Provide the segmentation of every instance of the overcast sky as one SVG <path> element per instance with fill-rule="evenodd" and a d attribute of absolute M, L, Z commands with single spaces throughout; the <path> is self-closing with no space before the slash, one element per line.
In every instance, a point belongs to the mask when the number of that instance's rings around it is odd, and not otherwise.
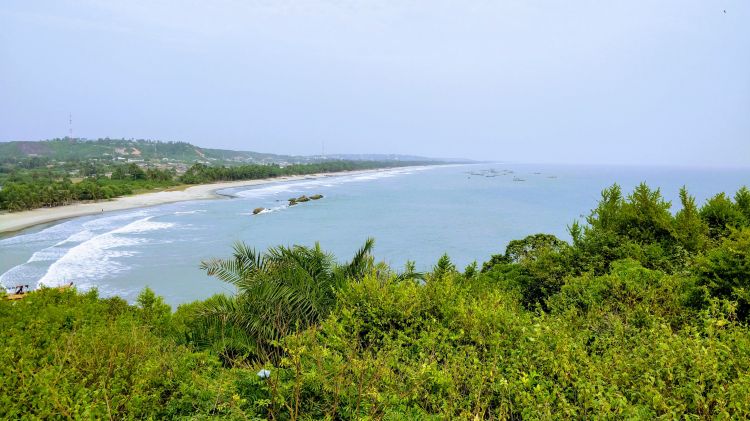
<path fill-rule="evenodd" d="M 68 114 L 72 112 L 74 137 L 116 137 L 187 141 L 203 146 L 292 154 L 318 154 L 323 146 L 328 153 L 397 153 L 535 162 L 707 165 L 750 165 L 750 0 L 556 0 L 480 1 L 206 0 L 133 0 L 25 1 L 5 0 L 0 3 L 0 140 L 34 140 L 65 136 L 68 132 Z"/>

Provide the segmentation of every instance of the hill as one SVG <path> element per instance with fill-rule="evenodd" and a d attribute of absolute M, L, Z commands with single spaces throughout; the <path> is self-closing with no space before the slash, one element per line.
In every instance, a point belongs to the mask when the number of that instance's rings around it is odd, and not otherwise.
<path fill-rule="evenodd" d="M 197 162 L 230 164 L 236 163 L 310 163 L 331 160 L 358 160 L 447 162 L 444 160 L 415 156 L 375 154 L 316 156 L 295 156 L 234 150 L 203 148 L 186 142 L 165 142 L 142 139 L 119 139 L 101 138 L 96 140 L 63 138 L 39 141 L 22 141 L 0 142 L 0 156 L 5 162 L 37 157 L 58 161 L 82 160 L 108 158 L 115 160 L 142 160 L 146 161 L 165 160 L 189 163 Z"/>

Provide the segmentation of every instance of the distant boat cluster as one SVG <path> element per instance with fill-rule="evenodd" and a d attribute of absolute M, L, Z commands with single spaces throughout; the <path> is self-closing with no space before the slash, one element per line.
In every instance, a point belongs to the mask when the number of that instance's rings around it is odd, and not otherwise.
<path fill-rule="evenodd" d="M 522 178 L 515 174 L 514 170 L 504 169 L 500 170 L 492 169 L 484 169 L 482 170 L 464 172 L 467 174 L 467 178 L 470 179 L 474 176 L 475 177 L 479 177 L 492 178 L 500 176 L 508 176 L 513 175 L 512 181 L 517 182 L 522 182 L 527 180 Z M 550 175 L 545 178 L 555 179 L 558 177 L 554 175 Z M 533 172 L 532 175 L 541 175 L 541 172 Z"/>

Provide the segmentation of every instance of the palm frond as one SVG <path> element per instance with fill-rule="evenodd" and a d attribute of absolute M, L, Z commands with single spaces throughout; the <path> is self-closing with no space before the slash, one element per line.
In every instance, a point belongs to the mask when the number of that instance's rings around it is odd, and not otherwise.
<path fill-rule="evenodd" d="M 209 276 L 214 276 L 223 281 L 234 285 L 240 288 L 256 273 L 265 271 L 267 266 L 265 257 L 242 242 L 236 242 L 233 248 L 233 255 L 231 259 L 212 259 L 201 262 L 200 268 L 206 271 Z"/>
<path fill-rule="evenodd" d="M 395 281 L 400 282 L 410 280 L 422 280 L 422 281 L 426 280 L 426 274 L 422 272 L 404 272 L 397 275 L 396 274 Z"/>
<path fill-rule="evenodd" d="M 245 268 L 250 271 L 261 271 L 265 270 L 265 259 L 263 255 L 243 242 L 235 242 L 233 249 L 233 257 Z"/>
<path fill-rule="evenodd" d="M 227 342 L 222 337 L 222 343 L 231 345 L 232 349 L 252 349 L 257 358 L 274 358 L 281 355 L 281 351 L 274 343 L 288 334 L 315 324 L 326 315 L 335 301 L 336 289 L 349 279 L 362 279 L 374 263 L 370 254 L 375 242 L 369 237 L 347 265 L 338 266 L 332 254 L 324 252 L 317 242 L 314 247 L 294 246 L 290 247 L 280 246 L 270 248 L 264 253 L 259 253 L 243 243 L 235 243 L 232 257 L 228 259 L 213 259 L 202 262 L 201 267 L 208 274 L 237 287 L 237 293 L 234 297 L 214 298 L 201 309 L 201 316 L 204 320 L 206 337 L 215 339 L 217 333 L 237 336 L 237 342 Z"/>
<path fill-rule="evenodd" d="M 356 279 L 360 279 L 364 276 L 369 263 L 371 263 L 371 252 L 374 246 L 374 238 L 370 237 L 366 239 L 364 244 L 355 254 L 349 263 L 344 268 L 345 275 L 349 278 Z"/>

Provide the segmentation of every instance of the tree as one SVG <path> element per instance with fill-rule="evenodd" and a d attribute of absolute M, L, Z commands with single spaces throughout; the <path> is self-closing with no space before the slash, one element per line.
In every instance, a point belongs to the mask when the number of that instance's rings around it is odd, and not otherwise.
<path fill-rule="evenodd" d="M 242 243 L 235 244 L 232 259 L 214 259 L 203 262 L 201 266 L 208 274 L 237 287 L 236 296 L 210 299 L 200 312 L 209 327 L 219 326 L 221 334 L 228 331 L 242 332 L 246 337 L 247 358 L 259 361 L 274 360 L 282 354 L 275 342 L 287 335 L 315 324 L 328 314 L 335 302 L 335 294 L 347 280 L 358 281 L 369 271 L 373 263 L 370 253 L 374 244 L 374 239 L 369 239 L 347 264 L 337 265 L 332 255 L 322 251 L 318 243 L 313 247 L 294 246 L 269 248 L 265 253 L 259 253 Z"/>
<path fill-rule="evenodd" d="M 439 280 L 451 273 L 456 273 L 456 267 L 451 261 L 446 252 L 440 258 L 437 263 L 434 267 L 430 279 L 433 280 Z"/>
<path fill-rule="evenodd" d="M 745 217 L 745 225 L 750 224 L 750 190 L 746 186 L 742 186 L 736 193 L 734 198 L 736 205 Z"/>
<path fill-rule="evenodd" d="M 541 233 L 528 236 L 521 240 L 512 240 L 506 248 L 505 255 L 506 259 L 510 262 L 518 263 L 530 260 L 536 260 L 542 252 L 558 252 L 568 245 L 567 243 L 550 234 L 543 234 Z"/>
<path fill-rule="evenodd" d="M 652 190 L 645 184 L 641 182 L 625 200 L 617 183 L 602 192 L 602 198 L 597 207 L 587 219 L 587 224 L 581 232 L 579 227 L 573 227 L 576 231 L 570 233 L 574 236 L 575 248 L 582 271 L 592 270 L 598 274 L 607 273 L 612 262 L 626 258 L 632 258 L 639 261 L 647 268 L 657 268 L 671 271 L 680 265 L 682 255 L 674 229 L 674 218 L 670 212 L 671 203 L 663 199 L 659 189 Z"/>
<path fill-rule="evenodd" d="M 690 196 L 687 191 L 686 187 L 683 186 L 680 190 L 680 197 L 682 208 L 676 215 L 674 221 L 674 230 L 676 238 L 683 247 L 690 252 L 696 252 L 703 249 L 706 243 L 708 234 L 708 226 L 700 217 L 699 211 L 696 205 L 694 197 Z"/>
<path fill-rule="evenodd" d="M 673 217 L 670 212 L 671 203 L 663 199 L 659 189 L 652 190 L 644 183 L 640 183 L 629 196 L 622 208 L 622 216 L 619 220 L 618 233 L 630 240 L 642 243 L 668 243 L 674 241 L 672 222 Z"/>
<path fill-rule="evenodd" d="M 571 254 L 572 250 L 567 243 L 550 234 L 533 234 L 521 240 L 514 240 L 509 243 L 503 255 L 495 255 L 483 265 L 482 273 L 488 273 L 511 289 L 517 290 L 521 295 L 523 304 L 528 308 L 532 308 L 539 304 L 546 309 L 546 299 L 558 292 L 564 283 L 564 278 L 574 271 L 575 265 L 571 260 Z"/>
<path fill-rule="evenodd" d="M 127 168 L 127 172 L 130 176 L 130 179 L 135 180 L 145 180 L 146 178 L 146 174 L 143 169 L 142 169 L 136 164 L 134 163 L 130 163 Z"/>
<path fill-rule="evenodd" d="M 521 240 L 512 240 L 506 247 L 504 254 L 493 255 L 490 260 L 483 265 L 482 272 L 489 271 L 495 264 L 521 263 L 531 260 L 535 260 L 542 254 L 549 252 L 560 252 L 569 245 L 567 243 L 550 234 L 537 233 L 539 234 L 530 235 Z"/>
<path fill-rule="evenodd" d="M 712 296 L 725 299 L 737 300 L 739 306 L 737 311 L 740 318 L 747 319 L 750 314 L 750 228 L 744 228 L 740 230 L 733 230 L 729 236 L 723 239 L 719 247 L 710 250 L 700 263 L 697 270 L 699 277 L 698 285 L 706 288 Z"/>
<path fill-rule="evenodd" d="M 719 193 L 708 200 L 706 204 L 701 208 L 700 213 L 701 218 L 706 222 L 709 228 L 709 233 L 712 239 L 717 240 L 728 235 L 731 228 L 737 228 L 745 224 L 745 218 L 741 209 L 724 193 Z M 744 194 L 741 198 L 744 198 Z"/>

